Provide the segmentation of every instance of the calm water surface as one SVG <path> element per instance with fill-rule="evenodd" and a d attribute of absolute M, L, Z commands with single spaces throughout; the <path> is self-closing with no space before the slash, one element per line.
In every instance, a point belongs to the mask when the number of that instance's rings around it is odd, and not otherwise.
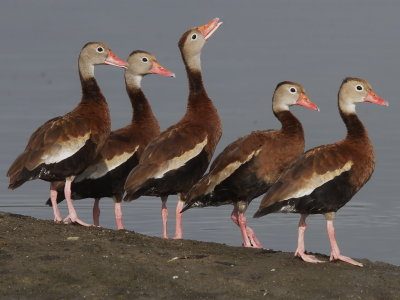
<path fill-rule="evenodd" d="M 149 76 L 143 80 L 143 86 L 163 129 L 174 123 L 183 115 L 186 106 L 187 88 L 186 77 L 177 46 L 178 39 L 186 29 L 203 24 L 217 16 L 225 22 L 209 41 L 203 50 L 202 61 L 205 85 L 223 120 L 224 132 L 216 152 L 235 139 L 253 130 L 280 127 L 271 111 L 271 98 L 275 85 L 282 80 L 297 81 L 305 86 L 311 100 L 318 104 L 322 111 L 316 112 L 297 107 L 293 109 L 304 125 L 307 149 L 343 138 L 346 132 L 337 111 L 336 94 L 341 81 L 345 76 L 358 76 L 369 80 L 376 93 L 390 102 L 389 108 L 362 103 L 357 109 L 375 145 L 377 163 L 374 175 L 364 188 L 338 213 L 335 223 L 337 238 L 342 251 L 346 255 L 384 261 L 400 265 L 400 238 L 399 234 L 400 208 L 398 185 L 400 161 L 398 157 L 400 143 L 398 129 L 400 67 L 399 54 L 400 1 L 338 1 L 327 3 L 323 1 L 247 1 L 211 1 L 204 3 L 174 0 L 162 2 L 151 1 L 136 3 L 127 0 L 112 4 L 106 1 L 71 1 L 60 3 L 48 0 L 31 1 L 5 0 L 0 5 L 0 29 L 2 40 L 0 55 L 0 135 L 1 139 L 0 162 L 0 210 L 47 219 L 52 219 L 52 210 L 43 204 L 48 197 L 48 183 L 41 181 L 28 182 L 15 191 L 7 190 L 6 170 L 25 145 L 32 132 L 46 120 L 70 111 L 81 99 L 76 59 L 81 48 L 88 41 L 106 41 L 119 57 L 125 58 L 135 49 L 147 50 L 156 55 L 160 63 L 177 74 L 177 79 Z M 184 230 L 186 238 L 225 243 L 237 246 L 241 244 L 240 232 L 230 221 L 231 206 L 217 208 L 193 209 L 184 214 Z M 295 250 L 298 215 L 271 215 L 258 219 L 250 218 L 260 204 L 257 198 L 248 210 L 249 225 L 253 227 L 265 247 L 287 251 Z M 123 81 L 123 71 L 117 68 L 97 66 L 96 76 L 109 103 L 115 130 L 129 122 L 131 112 Z M 144 197 L 131 203 L 124 203 L 124 222 L 127 229 L 155 236 L 161 235 L 160 199 Z M 311 216 L 306 237 L 307 250 L 330 253 L 323 216 Z M 111 199 L 103 199 L 101 221 L 103 227 L 114 228 L 113 204 Z M 78 213 L 83 220 L 90 221 L 92 200 L 77 201 Z M 176 196 L 169 199 L 170 217 L 170 235 L 173 235 Z M 61 207 L 65 216 L 67 211 L 64 203 Z"/>

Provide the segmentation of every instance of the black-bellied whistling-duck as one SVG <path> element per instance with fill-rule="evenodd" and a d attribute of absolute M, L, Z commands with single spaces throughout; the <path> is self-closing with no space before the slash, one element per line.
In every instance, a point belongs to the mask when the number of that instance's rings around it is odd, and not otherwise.
<path fill-rule="evenodd" d="M 285 168 L 304 152 L 304 135 L 301 123 L 289 110 L 290 105 L 301 105 L 311 109 L 318 110 L 317 106 L 308 99 L 302 85 L 292 82 L 282 82 L 276 86 L 272 101 L 272 110 L 283 126 L 280 130 L 255 131 L 246 136 L 240 138 L 227 146 L 211 165 L 209 173 L 196 183 L 184 197 L 186 205 L 183 212 L 191 207 L 219 206 L 226 204 L 233 204 L 234 208 L 231 217 L 234 223 L 240 227 L 244 246 L 262 248 L 261 244 L 250 227 L 246 225 L 245 211 L 252 200 L 266 192 L 269 187 L 273 184 Z"/>
<path fill-rule="evenodd" d="M 220 119 L 216 110 L 203 85 L 200 59 L 201 51 L 206 41 L 222 23 L 217 18 L 202 26 L 191 29 L 184 33 L 179 41 L 179 46 L 186 69 L 189 82 L 189 94 L 187 110 L 185 115 L 180 121 L 163 132 L 147 146 L 139 162 L 138 166 L 133 169 L 126 180 L 125 187 L 126 194 L 123 200 L 128 201 L 136 199 L 142 195 L 162 196 L 163 234 L 164 239 L 168 237 L 166 227 L 168 212 L 166 206 L 167 195 L 178 194 L 179 198 L 176 210 L 176 232 L 174 238 L 182 238 L 181 216 L 180 212 L 184 203 L 181 199 L 181 193 L 187 192 L 206 170 L 219 140 L 222 132 Z"/>
<path fill-rule="evenodd" d="M 19 155 L 8 170 L 7 175 L 10 179 L 9 189 L 15 189 L 27 181 L 39 178 L 50 182 L 50 195 L 53 206 L 54 220 L 60 222 L 62 218 L 57 205 L 57 191 L 55 182 L 65 180 L 65 196 L 67 200 L 69 215 L 64 220 L 78 223 L 82 225 L 89 225 L 79 220 L 71 199 L 71 181 L 84 170 L 102 148 L 106 139 L 110 132 L 110 117 L 107 103 L 94 77 L 94 65 L 105 64 L 126 68 L 126 62 L 117 57 L 105 43 L 93 42 L 86 44 L 81 50 L 78 61 L 80 78 L 82 87 L 82 96 L 81 101 L 75 109 L 65 115 L 51 119 L 38 128 L 31 136 L 23 153 Z"/>
<path fill-rule="evenodd" d="M 309 150 L 284 172 L 263 198 L 259 208 L 253 217 L 259 217 L 273 212 L 296 213 L 301 214 L 298 230 L 298 245 L 295 255 L 308 262 L 322 262 L 316 258 L 305 253 L 304 238 L 306 227 L 306 217 L 310 214 L 324 214 L 327 221 L 327 229 L 331 247 L 330 260 L 341 260 L 359 266 L 363 264 L 341 254 L 335 238 L 333 222 L 336 211 L 346 204 L 369 179 L 374 171 L 375 160 L 373 146 L 362 123 L 356 114 L 355 107 L 358 102 L 370 102 L 381 105 L 389 105 L 386 101 L 380 98 L 373 92 L 369 83 L 363 79 L 353 78 L 346 78 L 339 89 L 338 98 L 339 111 L 347 129 L 347 134 L 346 138 L 335 143 L 321 146 Z"/>
<path fill-rule="evenodd" d="M 118 229 L 123 229 L 121 202 L 124 191 L 124 185 L 126 178 L 133 167 L 137 165 L 140 156 L 148 143 L 156 137 L 160 132 L 160 128 L 157 120 L 141 88 L 141 82 L 144 75 L 151 74 L 156 74 L 175 77 L 175 75 L 161 66 L 153 55 L 145 51 L 138 50 L 131 53 L 127 61 L 129 65 L 125 71 L 125 77 L 126 89 L 132 105 L 133 111 L 132 121 L 129 125 L 111 132 L 97 158 L 79 175 L 75 179 L 72 184 L 72 193 L 71 198 L 75 200 L 87 198 L 95 198 L 93 209 L 93 219 L 94 225 L 99 226 L 99 217 L 100 213 L 99 202 L 100 198 L 107 197 L 112 197 L 115 203 L 115 216 Z M 59 193 L 57 199 L 58 203 L 65 199 L 63 194 Z M 51 205 L 51 200 L 49 199 L 46 204 Z M 63 185 L 58 188 L 59 191 L 63 189 Z"/>

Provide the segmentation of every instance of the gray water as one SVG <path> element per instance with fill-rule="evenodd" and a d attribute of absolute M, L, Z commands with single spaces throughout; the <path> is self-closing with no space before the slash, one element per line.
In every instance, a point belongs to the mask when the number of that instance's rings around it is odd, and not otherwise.
<path fill-rule="evenodd" d="M 103 41 L 108 43 L 117 55 L 125 59 L 133 49 L 143 49 L 154 53 L 161 64 L 176 73 L 176 79 L 152 75 L 144 79 L 143 86 L 163 129 L 181 119 L 186 107 L 187 89 L 186 76 L 177 46 L 180 35 L 190 27 L 202 25 L 215 17 L 220 17 L 224 23 L 203 49 L 202 62 L 205 85 L 222 118 L 224 131 L 217 153 L 233 140 L 253 130 L 278 128 L 279 124 L 271 112 L 271 96 L 276 84 L 286 79 L 304 84 L 310 99 L 319 105 L 321 112 L 316 112 L 298 107 L 292 109 L 304 125 L 307 148 L 336 141 L 345 135 L 345 129 L 337 111 L 337 89 L 345 76 L 357 76 L 369 80 L 378 95 L 390 102 L 389 108 L 361 103 L 356 110 L 369 131 L 376 150 L 377 163 L 374 175 L 364 188 L 338 213 L 335 223 L 337 238 L 343 254 L 355 257 L 384 261 L 400 265 L 400 204 L 398 195 L 399 143 L 398 127 L 400 67 L 399 52 L 400 2 L 384 0 L 332 1 L 309 0 L 305 1 L 241 1 L 237 0 L 203 1 L 58 1 L 42 0 L 34 1 L 2 0 L 0 6 L 0 31 L 1 35 L 0 70 L 1 115 L 0 120 L 1 149 L 0 154 L 0 210 L 52 220 L 52 210 L 43 204 L 48 197 L 48 183 L 37 180 L 26 184 L 14 191 L 7 190 L 6 169 L 23 149 L 31 133 L 46 120 L 69 111 L 79 102 L 80 94 L 77 59 L 81 47 L 88 41 Z M 230 221 L 231 206 L 217 208 L 193 209 L 184 214 L 184 233 L 187 238 L 241 246 L 240 232 Z M 287 251 L 295 250 L 298 215 L 271 215 L 258 219 L 250 218 L 260 204 L 257 198 L 248 210 L 248 220 L 265 247 Z M 126 125 L 132 116 L 123 81 L 123 70 L 113 67 L 97 66 L 96 76 L 110 106 L 113 129 Z M 124 203 L 124 222 L 127 229 L 155 236 L 161 236 L 160 199 L 144 197 L 131 203 Z M 310 216 L 306 239 L 306 249 L 329 254 L 330 249 L 323 216 Z M 111 199 L 102 199 L 101 225 L 114 229 L 113 204 Z M 90 223 L 92 200 L 87 199 L 76 204 L 80 218 Z M 170 197 L 170 234 L 173 235 L 176 197 Z M 64 203 L 61 210 L 65 216 L 67 211 Z"/>

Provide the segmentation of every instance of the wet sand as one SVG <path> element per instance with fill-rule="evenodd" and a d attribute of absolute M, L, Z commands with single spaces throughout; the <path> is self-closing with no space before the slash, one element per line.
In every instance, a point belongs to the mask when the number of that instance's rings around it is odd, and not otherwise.
<path fill-rule="evenodd" d="M 400 299 L 400 267 L 381 262 L 372 262 L 366 259 L 359 259 L 364 265 L 363 269 L 340 262 L 317 264 L 310 264 L 293 257 L 293 253 L 285 253 L 277 251 L 252 249 L 188 240 L 167 240 L 143 235 L 129 231 L 119 231 L 94 227 L 86 228 L 78 226 L 60 224 L 19 215 L 0 213 L 0 298 L 5 299 L 164 299 L 181 299 L 189 297 L 196 299 L 394 299 Z M 327 256 L 316 254 L 320 259 L 328 260 Z"/>

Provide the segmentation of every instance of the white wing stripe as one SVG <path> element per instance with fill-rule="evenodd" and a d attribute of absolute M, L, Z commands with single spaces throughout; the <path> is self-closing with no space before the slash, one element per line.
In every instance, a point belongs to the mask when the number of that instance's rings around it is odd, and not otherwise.
<path fill-rule="evenodd" d="M 206 136 L 203 142 L 200 143 L 196 145 L 193 149 L 189 150 L 178 157 L 176 157 L 168 161 L 164 164 L 162 169 L 157 172 L 153 177 L 158 179 L 163 177 L 166 173 L 172 170 L 176 170 L 184 165 L 190 160 L 200 154 L 203 149 L 207 143 L 208 140 Z"/>
<path fill-rule="evenodd" d="M 279 201 L 284 201 L 293 198 L 297 198 L 309 195 L 317 188 L 321 186 L 327 182 L 331 180 L 337 176 L 345 172 L 350 170 L 353 164 L 353 162 L 352 161 L 348 161 L 342 168 L 327 172 L 324 174 L 318 174 L 314 173 L 308 181 L 305 187 L 301 189 L 299 189 L 290 194 L 284 199 L 283 199 Z"/>
<path fill-rule="evenodd" d="M 88 139 L 89 139 L 90 133 L 87 133 L 86 135 L 66 141 L 61 144 L 54 144 L 49 152 L 44 153 L 41 158 L 44 163 L 49 164 L 56 163 L 74 155 L 77 152 L 83 147 Z"/>
<path fill-rule="evenodd" d="M 133 152 L 125 152 L 118 156 L 116 156 L 109 160 L 103 160 L 94 165 L 89 166 L 87 169 L 76 178 L 75 182 L 79 182 L 85 179 L 96 179 L 102 177 L 107 173 L 111 171 L 124 163 L 133 156 L 136 152 L 139 146 L 136 146 L 136 147 Z"/>
<path fill-rule="evenodd" d="M 227 178 L 241 166 L 248 162 L 250 160 L 254 157 L 258 155 L 261 150 L 262 149 L 258 149 L 258 150 L 251 152 L 244 161 L 237 161 L 233 162 L 225 167 L 224 169 L 216 174 L 209 177 L 207 189 L 204 194 L 208 194 L 214 190 L 215 186 L 222 182 L 223 181 Z"/>

